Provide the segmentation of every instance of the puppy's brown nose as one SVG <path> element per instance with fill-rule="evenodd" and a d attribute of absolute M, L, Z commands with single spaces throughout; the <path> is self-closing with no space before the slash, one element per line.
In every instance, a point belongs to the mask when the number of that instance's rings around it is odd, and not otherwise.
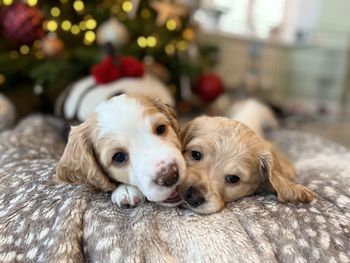
<path fill-rule="evenodd" d="M 192 186 L 186 191 L 185 198 L 184 198 L 186 202 L 190 205 L 194 207 L 197 207 L 201 205 L 205 202 L 205 199 L 201 193 L 198 189 Z"/>
<path fill-rule="evenodd" d="M 178 169 L 177 165 L 173 163 L 174 164 L 172 164 L 165 168 L 162 168 L 160 172 L 158 174 L 155 180 L 155 183 L 161 186 L 170 187 L 172 186 L 178 181 L 179 177 Z"/>

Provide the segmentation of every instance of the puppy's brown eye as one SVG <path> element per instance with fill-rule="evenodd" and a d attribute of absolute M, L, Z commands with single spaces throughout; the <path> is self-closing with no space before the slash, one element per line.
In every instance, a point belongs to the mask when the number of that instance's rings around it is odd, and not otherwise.
<path fill-rule="evenodd" d="M 192 151 L 191 154 L 191 155 L 193 159 L 198 161 L 202 159 L 202 156 L 200 152 L 196 151 Z"/>
<path fill-rule="evenodd" d="M 240 179 L 240 177 L 235 175 L 230 175 L 226 176 L 226 182 L 232 184 L 237 183 Z"/>
<path fill-rule="evenodd" d="M 165 134 L 164 133 L 166 130 L 166 126 L 164 125 L 160 125 L 158 126 L 157 126 L 156 130 L 156 134 L 159 135 Z"/>
<path fill-rule="evenodd" d="M 118 152 L 114 154 L 112 158 L 113 162 L 117 164 L 121 164 L 126 162 L 128 159 L 128 155 L 126 153 L 122 152 Z"/>

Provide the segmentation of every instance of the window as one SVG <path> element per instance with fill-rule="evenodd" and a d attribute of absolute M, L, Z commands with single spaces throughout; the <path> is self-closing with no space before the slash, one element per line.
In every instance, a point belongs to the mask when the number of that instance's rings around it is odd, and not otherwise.
<path fill-rule="evenodd" d="M 216 4 L 223 12 L 219 19 L 218 24 L 219 29 L 225 32 L 237 33 L 238 34 L 245 34 L 249 32 L 247 17 L 248 13 L 249 4 L 250 0 L 216 0 Z"/>
<path fill-rule="evenodd" d="M 283 22 L 285 4 L 285 0 L 273 0 L 275 1 L 267 0 L 214 0 L 214 8 L 221 10 L 222 14 L 219 19 L 218 24 L 219 29 L 225 32 L 228 32 L 240 34 L 248 34 L 253 33 L 260 37 L 264 38 L 268 37 L 272 29 L 280 26 Z"/>
<path fill-rule="evenodd" d="M 271 30 L 280 26 L 283 24 L 285 5 L 285 0 L 274 0 L 272 5 L 270 0 L 254 0 L 253 2 L 252 19 L 252 23 L 254 28 L 257 35 L 263 38 L 269 37 Z"/>

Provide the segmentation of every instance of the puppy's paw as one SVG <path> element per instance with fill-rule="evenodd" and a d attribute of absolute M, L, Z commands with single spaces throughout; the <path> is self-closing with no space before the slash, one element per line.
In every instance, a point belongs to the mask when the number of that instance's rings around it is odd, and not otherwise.
<path fill-rule="evenodd" d="M 120 207 L 133 207 L 138 205 L 144 201 L 144 197 L 140 190 L 136 187 L 131 185 L 124 184 L 120 184 L 112 194 L 111 199 L 113 203 L 118 205 Z"/>

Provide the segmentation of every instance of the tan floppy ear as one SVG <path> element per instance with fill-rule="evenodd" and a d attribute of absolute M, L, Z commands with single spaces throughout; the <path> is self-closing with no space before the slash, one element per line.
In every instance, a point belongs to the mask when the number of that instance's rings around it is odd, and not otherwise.
<path fill-rule="evenodd" d="M 170 106 L 166 104 L 165 104 L 158 98 L 153 97 L 149 96 L 145 96 L 145 98 L 149 100 L 153 106 L 161 112 L 165 114 L 165 115 L 169 120 L 171 125 L 175 132 L 178 137 L 180 136 L 180 127 L 179 123 L 177 119 L 177 115 L 175 110 Z"/>
<path fill-rule="evenodd" d="M 179 138 L 180 134 L 180 126 L 178 121 L 177 116 L 175 109 L 170 106 L 166 104 L 165 105 L 167 112 L 168 116 L 167 117 L 169 118 L 171 126 L 172 126 L 176 133 Z"/>
<path fill-rule="evenodd" d="M 78 126 L 72 127 L 66 147 L 62 156 L 58 163 L 56 170 L 56 181 L 66 182 L 76 184 L 88 184 L 98 189 L 105 191 L 115 191 L 116 185 L 110 181 L 106 175 L 102 171 L 98 160 L 92 143 L 91 132 L 96 123 L 91 118 Z"/>
<path fill-rule="evenodd" d="M 193 121 L 189 121 L 191 122 L 187 123 L 181 132 L 180 137 L 182 147 L 182 151 L 184 151 L 188 143 L 193 139 L 195 135 L 193 134 L 195 133 L 194 128 L 195 124 L 194 126 Z"/>
<path fill-rule="evenodd" d="M 277 193 L 278 200 L 281 202 L 288 202 L 297 203 L 301 202 L 306 203 L 310 203 L 314 199 L 315 195 L 313 191 L 306 187 L 300 184 L 293 182 L 296 173 L 294 167 L 287 158 L 280 152 L 271 145 L 269 145 L 264 153 L 259 156 L 260 162 L 260 175 L 266 179 L 265 183 L 262 188 L 265 190 Z"/>

